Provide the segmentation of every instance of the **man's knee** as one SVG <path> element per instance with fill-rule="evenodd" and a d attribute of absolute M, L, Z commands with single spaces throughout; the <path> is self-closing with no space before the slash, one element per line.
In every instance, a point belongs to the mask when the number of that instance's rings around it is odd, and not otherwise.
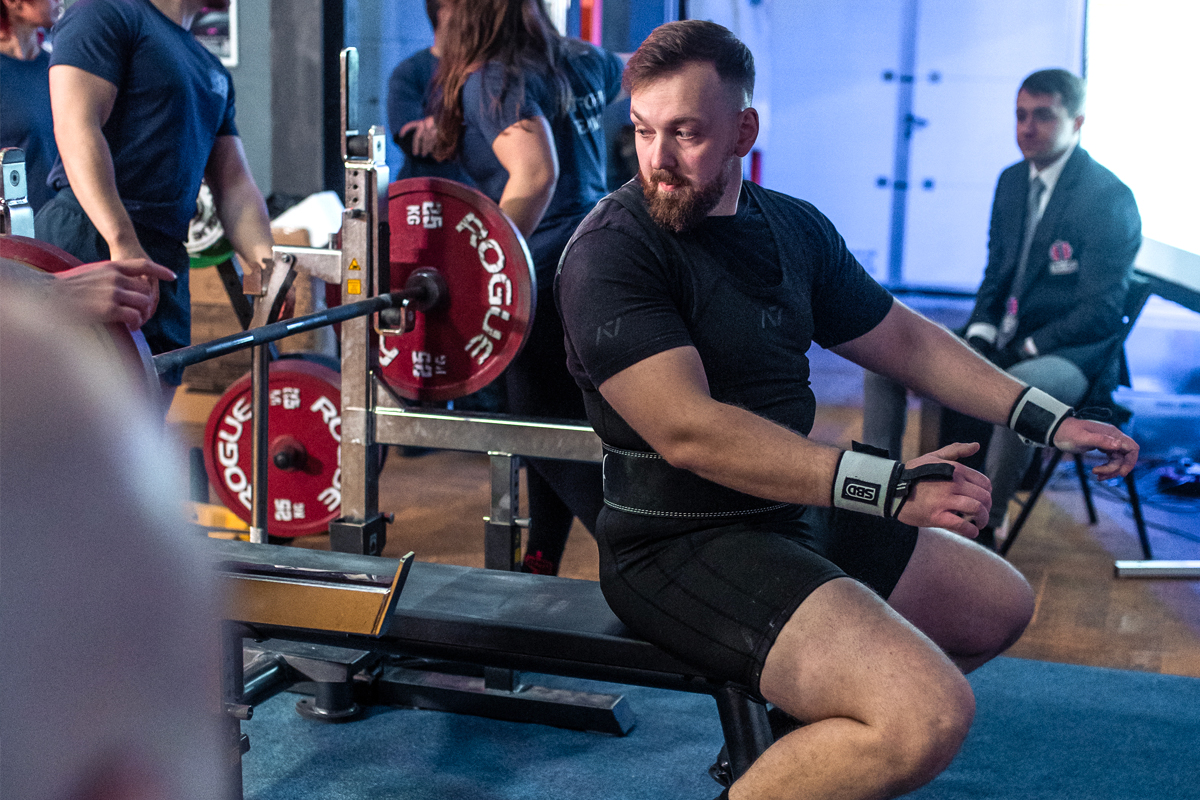
<path fill-rule="evenodd" d="M 974 718 L 974 695 L 966 679 L 958 672 L 953 677 L 954 687 L 944 695 L 945 699 L 934 708 L 919 712 L 898 731 L 899 737 L 894 739 L 900 751 L 895 786 L 902 793 L 907 793 L 933 780 L 954 760 L 967 736 Z"/>
<path fill-rule="evenodd" d="M 889 779 L 890 795 L 910 792 L 929 782 L 946 768 L 957 754 L 970 729 L 975 713 L 974 697 L 970 685 L 961 673 L 955 670 L 936 676 L 930 676 L 927 691 L 907 704 L 898 704 L 892 717 L 877 729 L 883 760 L 881 765 Z"/>

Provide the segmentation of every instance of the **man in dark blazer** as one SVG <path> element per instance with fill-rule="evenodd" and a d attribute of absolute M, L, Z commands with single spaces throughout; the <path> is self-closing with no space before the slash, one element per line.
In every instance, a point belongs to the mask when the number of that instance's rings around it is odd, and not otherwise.
<path fill-rule="evenodd" d="M 964 338 L 1000 368 L 1070 405 L 1080 402 L 1093 384 L 1112 390 L 1109 370 L 1135 257 L 1141 242 L 1140 217 L 1131 190 L 1078 145 L 1084 118 L 1085 82 L 1065 69 L 1049 69 L 1032 73 L 1022 83 L 1016 102 L 1017 143 L 1025 158 L 1001 172 L 995 193 L 990 224 L 987 267 Z M 980 532 L 979 543 L 994 544 L 996 530 L 1003 527 L 1009 502 L 1028 466 L 1033 451 L 1008 429 L 995 429 L 983 468 L 992 483 L 993 504 L 988 528 Z M 904 391 L 871 374 L 865 383 L 864 440 L 879 447 L 897 447 L 903 432 Z"/>

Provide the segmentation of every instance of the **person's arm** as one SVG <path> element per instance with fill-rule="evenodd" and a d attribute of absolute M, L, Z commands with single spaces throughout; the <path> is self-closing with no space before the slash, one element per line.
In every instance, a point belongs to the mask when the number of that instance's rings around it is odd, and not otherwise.
<path fill-rule="evenodd" d="M 112 155 L 101 128 L 107 122 L 117 96 L 117 85 L 74 66 L 59 64 L 50 68 L 49 79 L 55 138 L 69 183 L 81 206 L 109 247 L 111 257 L 115 260 L 148 258 L 134 231 L 132 221 L 123 206 L 117 190 Z"/>
<path fill-rule="evenodd" d="M 435 119 L 426 113 L 426 92 L 433 75 L 427 75 L 421 67 L 424 54 L 418 53 L 399 63 L 389 78 L 387 105 L 388 121 L 394 143 L 404 151 L 406 156 L 421 158 L 431 158 L 437 135 Z M 411 142 L 406 146 L 404 139 L 411 131 L 415 131 Z"/>
<path fill-rule="evenodd" d="M 522 120 L 504 129 L 492 143 L 493 152 L 510 175 L 498 204 L 525 237 L 530 236 L 540 222 L 553 197 L 559 174 L 559 165 L 550 127 L 545 117 L 539 116 Z"/>
<path fill-rule="evenodd" d="M 742 408 L 719 402 L 710 397 L 707 378 L 697 350 L 689 346 L 666 350 L 627 367 L 600 384 L 599 390 L 609 404 L 645 441 L 669 463 L 726 486 L 766 499 L 820 506 L 831 506 L 833 482 L 843 451 L 813 441 Z M 938 526 L 973 537 L 986 522 L 990 503 L 990 484 L 983 475 L 955 463 L 953 481 L 920 482 L 899 514 L 902 522 L 915 525 Z M 958 459 L 976 452 L 977 445 L 952 445 L 933 454 L 908 462 L 909 467 Z"/>
<path fill-rule="evenodd" d="M 434 158 L 433 153 L 437 139 L 437 127 L 436 120 L 431 115 L 405 123 L 395 136 L 396 144 L 404 150 L 403 139 L 411 132 L 413 134 L 407 155 L 419 158 Z"/>
<path fill-rule="evenodd" d="M 975 303 L 963 336 L 971 346 L 986 357 L 991 358 L 994 354 L 999 325 L 1002 318 L 1011 272 L 1004 272 L 1008 263 L 1006 256 L 1010 238 L 1009 227 L 1013 222 L 1005 215 L 1009 212 L 1009 204 L 1004 199 L 1012 194 L 1011 185 L 1018 173 L 1011 167 L 999 177 L 994 195 L 989 224 L 987 252 L 987 261 L 982 281 L 976 292 Z M 1028 171 L 1026 166 L 1022 163 L 1015 169 Z"/>
<path fill-rule="evenodd" d="M 252 264 L 261 265 L 264 259 L 271 260 L 273 244 L 269 216 L 265 202 L 251 175 L 240 138 L 232 135 L 223 135 L 216 138 L 205 169 L 205 178 L 212 192 L 218 216 L 226 236 L 244 265 Z"/>
<path fill-rule="evenodd" d="M 850 341 L 832 348 L 834 352 L 865 368 L 893 379 L 919 394 L 983 421 L 1005 425 L 1025 385 L 979 356 L 957 337 L 896 301 L 884 319 L 872 330 Z M 1097 448 L 1106 454 L 1108 461 L 1093 471 L 1102 478 L 1128 474 L 1137 461 L 1138 445 L 1113 426 L 1069 417 L 1062 422 L 1054 437 L 1053 446 L 1069 452 L 1083 452 Z"/>
<path fill-rule="evenodd" d="M 88 263 L 54 275 L 59 294 L 81 318 L 94 322 L 117 322 L 126 324 L 131 330 L 137 330 L 149 319 L 154 309 L 154 296 L 148 280 L 173 280 L 177 277 L 169 269 L 145 259 Z"/>

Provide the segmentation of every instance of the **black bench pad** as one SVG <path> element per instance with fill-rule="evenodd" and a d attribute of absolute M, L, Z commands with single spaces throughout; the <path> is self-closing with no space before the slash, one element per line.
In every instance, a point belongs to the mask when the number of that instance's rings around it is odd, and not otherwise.
<path fill-rule="evenodd" d="M 488 665 L 707 693 L 720 686 L 631 632 L 609 609 L 597 582 L 416 561 L 412 565 L 386 632 L 380 638 L 255 626 L 271 638 L 293 639 L 407 655 L 457 659 Z M 372 575 L 388 581 L 399 565 L 398 560 L 300 548 L 232 542 L 213 542 L 216 561 L 233 561 Z"/>

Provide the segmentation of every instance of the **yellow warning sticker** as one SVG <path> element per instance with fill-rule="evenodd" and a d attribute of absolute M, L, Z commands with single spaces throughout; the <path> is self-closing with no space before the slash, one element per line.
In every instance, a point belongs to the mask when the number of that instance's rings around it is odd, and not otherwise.
<path fill-rule="evenodd" d="M 352 259 L 352 260 L 348 267 L 348 270 L 359 270 L 361 269 L 357 260 L 358 259 Z"/>
<path fill-rule="evenodd" d="M 351 279 L 347 281 L 347 293 L 353 295 L 362 295 L 362 281 L 358 279 Z"/>

